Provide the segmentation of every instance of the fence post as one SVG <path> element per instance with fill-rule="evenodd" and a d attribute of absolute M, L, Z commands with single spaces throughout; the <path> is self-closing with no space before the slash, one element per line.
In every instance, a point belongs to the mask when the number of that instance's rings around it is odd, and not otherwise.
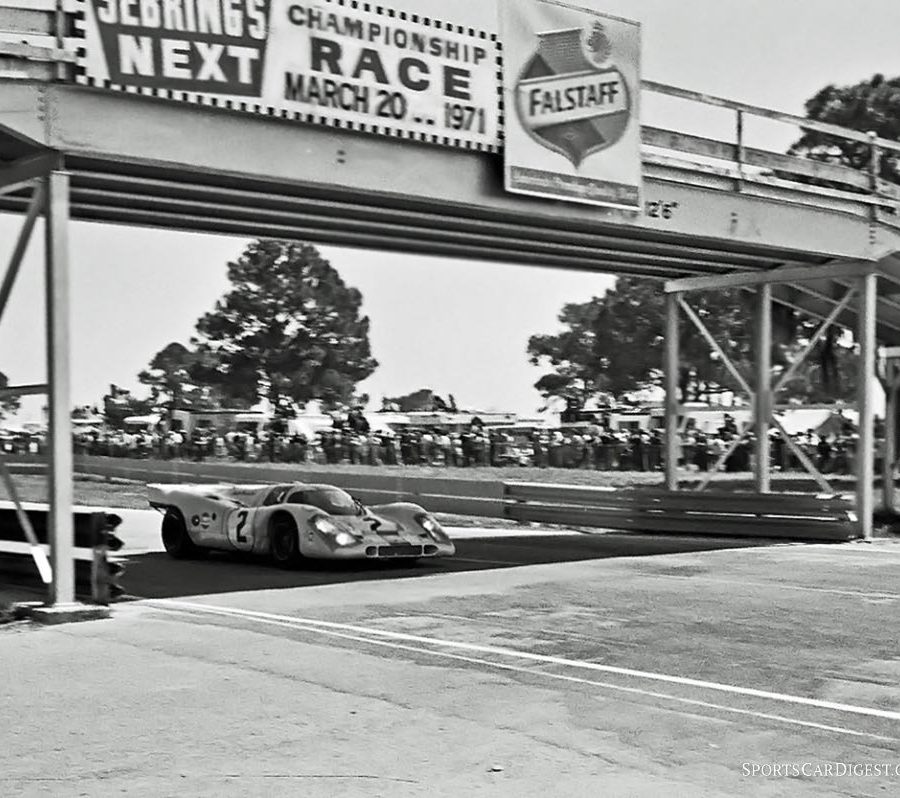
<path fill-rule="evenodd" d="M 877 133 L 869 130 L 868 135 L 870 142 L 870 154 L 869 167 L 870 189 L 872 194 L 878 194 L 878 183 L 881 161 L 881 150 L 877 143 Z"/>
<path fill-rule="evenodd" d="M 743 190 L 744 167 L 745 159 L 744 130 L 744 112 L 740 109 L 736 109 L 736 158 L 738 173 L 738 178 L 736 182 L 736 186 L 738 193 Z"/>

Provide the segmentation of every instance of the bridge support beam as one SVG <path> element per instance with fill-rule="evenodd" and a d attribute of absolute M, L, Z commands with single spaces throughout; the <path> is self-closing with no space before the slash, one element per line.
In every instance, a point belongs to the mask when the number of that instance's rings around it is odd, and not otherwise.
<path fill-rule="evenodd" d="M 756 387 L 754 404 L 756 445 L 755 458 L 755 486 L 758 493 L 770 493 L 770 459 L 769 420 L 772 412 L 771 369 L 772 325 L 772 284 L 762 284 L 757 290 Z"/>
<path fill-rule="evenodd" d="M 856 499 L 861 536 L 865 539 L 871 539 L 873 530 L 874 444 L 873 403 L 876 345 L 876 324 L 877 274 L 869 274 L 859 279 L 860 304 L 857 336 L 859 348 L 858 391 L 859 436 L 856 457 Z"/>
<path fill-rule="evenodd" d="M 877 363 L 878 376 L 886 397 L 884 440 L 882 463 L 882 506 L 887 511 L 893 511 L 896 492 L 895 483 L 895 472 L 898 456 L 898 410 L 900 410 L 900 347 L 884 347 L 879 349 Z"/>
<path fill-rule="evenodd" d="M 897 459 L 897 448 L 896 444 L 897 426 L 898 394 L 900 387 L 897 383 L 897 377 L 892 374 L 890 380 L 885 385 L 886 400 L 884 442 L 882 465 L 882 504 L 885 510 L 889 511 L 893 510 L 895 494 L 894 473 L 895 464 Z"/>
<path fill-rule="evenodd" d="M 666 489 L 672 491 L 678 490 L 679 427 L 679 338 L 679 316 L 680 294 L 670 292 L 666 297 L 666 333 L 664 362 L 665 382 L 665 475 Z"/>
<path fill-rule="evenodd" d="M 70 288 L 68 231 L 70 211 L 69 200 L 69 175 L 63 171 L 52 171 L 45 179 L 45 250 L 46 332 L 49 422 L 49 483 L 51 559 L 53 576 L 47 603 L 52 607 L 63 607 L 75 604 L 73 503 L 73 460 L 71 418 L 70 351 Z"/>

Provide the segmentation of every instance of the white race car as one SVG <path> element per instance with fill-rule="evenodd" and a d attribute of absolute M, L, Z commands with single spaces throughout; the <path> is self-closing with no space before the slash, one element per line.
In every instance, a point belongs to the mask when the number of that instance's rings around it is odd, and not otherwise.
<path fill-rule="evenodd" d="M 435 518 L 421 507 L 408 502 L 366 507 L 342 489 L 333 486 L 298 483 L 276 485 L 148 485 L 149 504 L 163 512 L 162 539 L 166 551 L 175 558 L 190 558 L 210 549 L 268 555 L 280 566 L 292 568 L 306 559 L 417 559 L 454 555 L 455 547 Z"/>

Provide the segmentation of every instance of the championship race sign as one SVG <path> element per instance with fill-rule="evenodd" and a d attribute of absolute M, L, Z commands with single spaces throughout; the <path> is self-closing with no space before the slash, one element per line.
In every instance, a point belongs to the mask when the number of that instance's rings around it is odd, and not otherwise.
<path fill-rule="evenodd" d="M 91 85 L 305 121 L 480 150 L 498 150 L 499 132 L 497 65 L 499 50 L 495 37 L 479 31 L 348 0 L 84 0 L 84 45 L 80 80 Z"/>
<path fill-rule="evenodd" d="M 640 100 L 640 25 L 551 0 L 502 0 L 502 36 L 504 48 L 505 146 L 505 177 L 507 190 L 518 193 L 637 210 L 641 209 Z"/>

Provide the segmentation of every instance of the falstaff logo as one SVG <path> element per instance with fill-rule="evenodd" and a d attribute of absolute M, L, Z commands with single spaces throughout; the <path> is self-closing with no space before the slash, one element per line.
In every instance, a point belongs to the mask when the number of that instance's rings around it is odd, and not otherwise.
<path fill-rule="evenodd" d="M 270 0 L 92 0 L 111 82 L 119 84 L 244 96 L 259 96 L 268 34 Z"/>
<path fill-rule="evenodd" d="M 539 144 L 568 158 L 576 168 L 590 155 L 612 146 L 622 138 L 631 116 L 631 98 L 625 79 L 612 62 L 614 49 L 603 25 L 598 21 L 589 30 L 573 29 L 538 34 L 540 41 L 537 51 L 526 65 L 518 81 L 516 93 L 517 112 L 524 128 Z"/>

